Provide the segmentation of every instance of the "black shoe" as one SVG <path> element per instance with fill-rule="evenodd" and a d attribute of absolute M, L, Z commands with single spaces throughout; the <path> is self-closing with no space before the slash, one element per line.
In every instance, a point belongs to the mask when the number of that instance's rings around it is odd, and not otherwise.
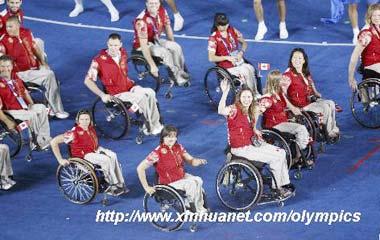
<path fill-rule="evenodd" d="M 292 183 L 288 183 L 290 184 L 287 184 L 281 187 L 289 190 L 291 190 L 293 193 L 295 191 L 295 187 Z"/>

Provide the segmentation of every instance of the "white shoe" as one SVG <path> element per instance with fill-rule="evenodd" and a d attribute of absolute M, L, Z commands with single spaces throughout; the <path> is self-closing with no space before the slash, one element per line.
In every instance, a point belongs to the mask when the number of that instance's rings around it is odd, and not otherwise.
<path fill-rule="evenodd" d="M 5 182 L 6 181 L 12 185 L 12 186 L 16 184 L 16 181 L 15 181 L 10 178 L 5 178 Z"/>
<path fill-rule="evenodd" d="M 153 134 L 151 135 L 156 135 L 160 134 L 164 127 L 165 126 L 161 125 L 160 126 L 154 129 L 153 129 L 151 133 Z"/>
<path fill-rule="evenodd" d="M 0 0 L 0 5 L 4 4 L 5 2 L 5 0 Z"/>
<path fill-rule="evenodd" d="M 70 12 L 69 17 L 77 17 L 78 15 L 84 11 L 83 6 L 79 5 L 75 5 L 75 8 Z"/>
<path fill-rule="evenodd" d="M 286 23 L 285 22 L 281 22 L 279 25 L 279 31 L 280 31 L 279 35 L 280 39 L 287 39 L 288 37 L 288 32 L 286 27 Z"/>
<path fill-rule="evenodd" d="M 261 40 L 262 40 L 267 32 L 267 28 L 265 24 L 266 23 L 259 23 L 257 32 L 255 38 L 256 41 Z"/>
<path fill-rule="evenodd" d="M 181 16 L 179 12 L 175 14 L 174 15 L 174 26 L 173 30 L 176 31 L 181 31 L 183 27 L 184 21 L 183 17 Z"/>
<path fill-rule="evenodd" d="M 119 12 L 117 11 L 112 11 L 110 12 L 111 18 L 111 22 L 115 22 L 119 20 Z"/>
<path fill-rule="evenodd" d="M 62 112 L 57 112 L 56 111 L 55 116 L 60 119 L 65 119 L 69 117 L 69 113 L 68 113 L 64 111 Z"/>
<path fill-rule="evenodd" d="M 0 188 L 0 189 L 4 190 L 8 190 L 15 185 L 15 181 L 14 183 L 9 182 L 5 179 L 1 179 Z"/>

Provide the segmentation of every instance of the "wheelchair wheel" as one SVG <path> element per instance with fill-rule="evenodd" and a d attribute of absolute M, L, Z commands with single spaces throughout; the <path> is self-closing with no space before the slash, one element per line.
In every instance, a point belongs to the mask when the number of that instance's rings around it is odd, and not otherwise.
<path fill-rule="evenodd" d="M 302 113 L 302 117 L 298 117 L 297 119 L 297 123 L 299 123 L 305 126 L 307 129 L 309 133 L 309 137 L 310 135 L 314 141 L 321 142 L 322 140 L 321 131 L 318 117 L 319 118 L 316 113 L 309 111 L 303 111 Z"/>
<path fill-rule="evenodd" d="M 143 56 L 137 54 L 137 55 L 132 54 L 128 59 L 128 75 L 131 79 L 135 81 L 136 84 L 141 86 L 144 87 L 151 88 L 156 92 L 158 92 L 160 87 L 160 82 L 159 77 L 157 78 L 150 74 L 150 71 L 148 63 L 146 61 Z"/>
<path fill-rule="evenodd" d="M 358 84 L 358 90 L 354 92 L 351 98 L 351 110 L 354 117 L 357 122 L 361 125 L 365 127 L 374 129 L 376 128 L 380 128 L 380 83 L 379 79 L 375 79 L 371 78 L 372 79 L 367 79 L 362 82 Z M 363 98 L 364 99 L 368 100 L 363 102 Z"/>
<path fill-rule="evenodd" d="M 184 213 L 186 209 L 184 200 L 178 192 L 173 187 L 166 185 L 157 185 L 154 187 L 156 191 L 151 197 L 149 194 L 145 194 L 143 202 L 143 205 L 145 212 L 156 213 L 162 214 L 162 218 L 159 220 L 154 219 L 150 222 L 154 225 L 153 226 L 163 231 L 173 231 L 177 230 L 183 226 L 184 222 L 173 218 L 177 218 L 178 214 Z M 168 219 L 165 221 L 161 221 L 164 217 L 168 218 L 172 215 L 172 219 Z"/>
<path fill-rule="evenodd" d="M 251 208 L 259 202 L 263 191 L 263 181 L 261 175 L 255 166 L 248 161 L 244 160 L 234 160 L 222 166 L 217 175 L 216 186 L 217 194 L 223 205 L 232 210 L 245 211 Z"/>
<path fill-rule="evenodd" d="M 104 104 L 100 98 L 97 98 L 92 108 L 92 112 L 95 126 L 99 130 L 101 134 L 108 138 L 116 140 L 126 135 L 130 127 L 130 119 L 126 109 L 123 102 L 115 97 L 114 101 Z"/>
<path fill-rule="evenodd" d="M 227 99 L 227 105 L 231 105 L 233 103 L 235 95 L 238 90 L 238 84 L 234 83 L 232 75 L 225 70 L 225 69 L 218 67 L 211 67 L 207 72 L 204 78 L 204 83 L 205 91 L 209 99 L 209 101 L 216 109 L 218 105 L 222 95 L 222 92 L 220 88 L 220 83 L 223 79 L 227 79 L 230 83 L 230 90 Z"/>
<path fill-rule="evenodd" d="M 269 144 L 276 146 L 285 150 L 288 168 L 289 169 L 294 165 L 292 153 L 289 145 L 285 139 L 278 133 L 272 130 L 264 129 L 260 132 L 262 132 L 263 139 Z"/>
<path fill-rule="evenodd" d="M 8 145 L 10 153 L 10 157 L 12 158 L 16 156 L 20 151 L 22 146 L 22 138 L 21 134 L 18 130 L 14 129 L 15 130 L 9 130 L 3 122 L 0 122 L 0 143 Z"/>
<path fill-rule="evenodd" d="M 84 160 L 76 158 L 71 158 L 69 166 L 59 166 L 56 174 L 58 182 L 58 186 L 62 193 L 64 194 L 65 198 L 74 203 L 79 204 L 84 204 L 89 202 L 93 200 L 96 195 L 98 191 L 98 180 L 95 172 L 92 166 Z"/>

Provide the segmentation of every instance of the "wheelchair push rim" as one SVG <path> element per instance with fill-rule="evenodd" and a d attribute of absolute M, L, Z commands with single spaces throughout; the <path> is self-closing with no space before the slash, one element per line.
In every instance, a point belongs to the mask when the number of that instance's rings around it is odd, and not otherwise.
<path fill-rule="evenodd" d="M 262 178 L 259 172 L 255 166 L 247 161 L 243 160 L 234 160 L 222 166 L 218 173 L 216 182 L 216 186 L 217 194 L 223 205 L 231 210 L 244 211 L 249 209 L 256 205 L 260 200 L 263 190 L 263 185 Z"/>
<path fill-rule="evenodd" d="M 351 107 L 351 111 L 355 119 L 360 125 L 364 127 L 373 129 L 380 128 L 380 81 L 377 79 L 367 79 L 362 82 L 358 84 L 358 91 L 353 92 L 350 103 Z M 367 103 L 362 103 L 363 96 L 365 93 L 368 99 Z"/>
<path fill-rule="evenodd" d="M 76 158 L 71 158 L 69 166 L 64 166 L 60 165 L 57 170 L 56 174 L 58 182 L 58 186 L 60 190 L 64 195 L 65 198 L 74 203 L 79 204 L 85 204 L 93 200 L 98 192 L 98 180 L 96 174 L 91 165 L 87 163 L 83 160 Z"/>
<path fill-rule="evenodd" d="M 276 132 L 271 130 L 263 129 L 262 131 L 262 135 L 264 139 L 266 142 L 267 143 L 285 150 L 288 169 L 290 169 L 294 164 L 292 153 L 288 143 L 280 134 Z"/>
<path fill-rule="evenodd" d="M 111 102 L 104 104 L 100 98 L 97 98 L 93 106 L 92 111 L 94 123 L 96 127 L 102 135 L 108 138 L 116 140 L 121 138 L 128 133 L 130 126 L 130 119 L 126 109 L 123 102 L 116 98 Z"/>
<path fill-rule="evenodd" d="M 128 76 L 138 85 L 149 88 L 153 89 L 156 92 L 158 92 L 160 88 L 160 82 L 159 77 L 154 77 L 150 72 L 150 68 L 148 64 L 144 58 L 142 56 L 138 55 L 131 55 L 128 59 Z"/>
<path fill-rule="evenodd" d="M 233 79 L 231 75 L 225 70 L 219 67 L 211 67 L 207 72 L 204 78 L 204 83 L 205 91 L 209 99 L 210 104 L 216 109 L 218 105 L 222 95 L 222 91 L 220 88 L 220 82 L 224 79 L 228 79 L 228 80 L 230 84 L 230 90 L 227 97 L 227 105 L 231 105 L 234 101 L 234 99 L 235 95 L 238 90 L 233 83 Z"/>
<path fill-rule="evenodd" d="M 151 219 L 151 224 L 158 229 L 164 231 L 168 232 L 177 230 L 181 228 L 184 223 L 184 221 L 177 219 L 178 214 L 181 214 L 185 212 L 186 208 L 184 200 L 180 194 L 173 188 L 169 186 L 165 185 L 157 185 L 154 187 L 156 191 L 152 196 L 146 193 L 144 197 L 143 203 L 144 211 L 148 213 L 156 214 L 157 219 Z M 166 221 L 159 218 L 157 216 L 163 217 L 167 217 L 171 216 L 171 218 Z"/>

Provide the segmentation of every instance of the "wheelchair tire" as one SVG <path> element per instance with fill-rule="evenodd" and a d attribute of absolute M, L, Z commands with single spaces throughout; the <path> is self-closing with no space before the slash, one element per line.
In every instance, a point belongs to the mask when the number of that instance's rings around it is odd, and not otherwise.
<path fill-rule="evenodd" d="M 22 138 L 21 134 L 17 129 L 11 130 L 9 130 L 5 124 L 6 123 L 0 122 L 0 143 L 8 145 L 10 157 L 13 158 L 19 153 L 22 147 Z"/>
<path fill-rule="evenodd" d="M 177 230 L 181 228 L 184 223 L 183 219 L 173 219 L 173 218 L 177 218 L 177 214 L 181 214 L 185 212 L 186 208 L 184 200 L 182 196 L 178 193 L 176 189 L 170 186 L 166 185 L 156 185 L 154 187 L 156 191 L 152 196 L 146 193 L 144 197 L 143 203 L 144 211 L 157 214 L 162 214 L 161 217 L 167 217 L 171 214 L 172 219 L 166 221 L 155 221 L 158 219 L 152 219 L 151 223 L 155 227 L 163 231 L 169 232 Z"/>
<path fill-rule="evenodd" d="M 287 165 L 289 170 L 293 165 L 294 165 L 292 153 L 288 142 L 281 136 L 281 134 L 275 131 L 267 129 L 264 129 L 260 132 L 262 132 L 263 139 L 269 144 L 273 145 L 280 148 L 284 149 L 286 153 Z"/>
<path fill-rule="evenodd" d="M 92 112 L 95 126 L 104 137 L 116 140 L 121 138 L 127 134 L 131 124 L 127 109 L 125 107 L 124 103 L 120 100 L 116 98 L 114 102 L 110 102 L 105 105 L 99 97 L 95 101 L 92 108 Z"/>
<path fill-rule="evenodd" d="M 380 79 L 371 78 L 364 80 L 358 84 L 358 91 L 353 92 L 350 103 L 351 107 L 351 111 L 355 119 L 360 125 L 364 127 L 373 129 L 380 128 Z M 360 95 L 360 90 L 366 93 L 368 98 L 368 103 L 364 104 Z"/>
<path fill-rule="evenodd" d="M 223 79 L 227 79 L 230 83 L 230 90 L 227 99 L 227 105 L 229 105 L 233 103 L 235 95 L 238 90 L 233 83 L 233 78 L 231 74 L 224 69 L 216 66 L 209 69 L 208 70 L 204 78 L 204 82 L 205 92 L 207 95 L 209 99 L 210 104 L 216 109 L 218 105 L 222 95 L 222 92 L 220 88 L 220 83 Z"/>
<path fill-rule="evenodd" d="M 128 75 L 131 79 L 135 81 L 136 84 L 141 86 L 153 89 L 156 92 L 158 92 L 160 88 L 160 81 L 161 83 L 160 77 L 154 77 L 150 72 L 150 68 L 148 64 L 143 56 L 139 55 L 132 54 L 128 59 Z"/>
<path fill-rule="evenodd" d="M 93 200 L 98 192 L 99 184 L 93 166 L 87 162 L 81 159 L 77 158 L 71 158 L 69 166 L 59 166 L 56 175 L 59 189 L 63 193 L 65 198 L 74 203 L 79 204 L 85 204 Z"/>
<path fill-rule="evenodd" d="M 260 173 L 255 166 L 246 160 L 234 160 L 222 166 L 218 173 L 216 181 L 216 188 L 217 194 L 223 205 L 228 208 L 232 210 L 240 211 L 244 211 L 248 210 L 257 204 L 260 200 L 263 190 L 263 181 Z"/>

